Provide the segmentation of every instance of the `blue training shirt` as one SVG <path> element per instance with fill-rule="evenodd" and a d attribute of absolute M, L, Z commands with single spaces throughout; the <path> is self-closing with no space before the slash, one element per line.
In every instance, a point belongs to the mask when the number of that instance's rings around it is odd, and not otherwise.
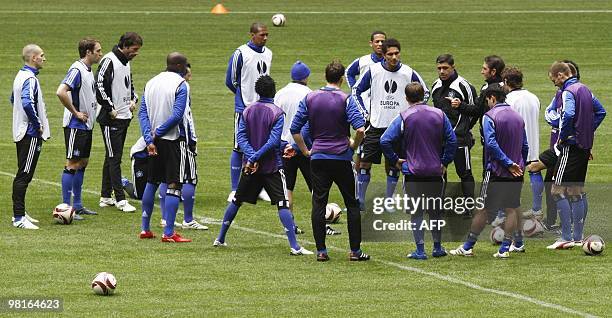
<path fill-rule="evenodd" d="M 308 109 L 306 100 L 306 96 L 300 103 L 290 129 L 291 134 L 296 134 L 301 132 L 303 127 L 308 123 Z M 346 112 L 348 121 L 354 129 L 364 127 L 365 123 L 364 117 L 355 103 L 350 102 L 351 98 L 349 97 L 346 104 Z M 322 159 L 335 160 L 352 161 L 353 154 L 353 150 L 349 147 L 343 154 L 336 154 L 318 153 L 312 154 L 311 159 L 316 160 Z M 330 87 L 324 87 L 320 90 L 336 90 L 336 88 Z M 309 130 L 307 135 L 310 135 Z"/>

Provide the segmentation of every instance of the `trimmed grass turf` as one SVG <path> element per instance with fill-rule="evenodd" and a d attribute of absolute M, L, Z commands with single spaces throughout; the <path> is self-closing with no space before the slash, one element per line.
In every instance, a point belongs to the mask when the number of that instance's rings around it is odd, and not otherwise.
<path fill-rule="evenodd" d="M 206 13 L 213 4 L 190 0 L 170 9 L 163 1 L 133 1 L 120 8 L 126 11 L 161 11 L 165 13 L 130 13 L 114 15 L 117 9 L 113 3 L 88 4 L 86 8 L 97 13 L 9 13 L 16 10 L 82 10 L 65 1 L 36 1 L 27 7 L 15 1 L 3 4 L 0 21 L 3 44 L 0 48 L 0 91 L 6 107 L 0 114 L 0 168 L 7 173 L 15 173 L 15 149 L 11 135 L 12 112 L 7 102 L 16 70 L 22 65 L 19 54 L 25 43 L 40 43 L 49 59 L 40 76 L 54 138 L 44 145 L 35 177 L 59 183 L 64 159 L 63 133 L 61 127 L 62 108 L 54 93 L 70 64 L 77 57 L 76 42 L 86 34 L 100 38 L 104 51 L 110 50 L 122 32 L 133 30 L 143 34 L 145 43 L 140 56 L 133 61 L 133 75 L 139 95 L 146 81 L 164 68 L 165 55 L 174 49 L 186 53 L 193 66 L 192 97 L 200 141 L 198 158 L 200 181 L 197 191 L 196 214 L 221 219 L 229 190 L 228 159 L 232 142 L 233 97 L 224 85 L 224 74 L 230 53 L 248 39 L 248 24 L 255 20 L 268 21 L 273 12 L 284 12 L 288 20 L 285 28 L 270 28 L 269 46 L 274 52 L 272 72 L 279 90 L 289 79 L 289 68 L 297 58 L 311 66 L 311 89 L 324 85 L 322 71 L 331 58 L 340 58 L 345 65 L 368 51 L 367 41 L 372 30 L 381 29 L 402 42 L 402 60 L 419 72 L 430 85 L 436 77 L 434 59 L 439 53 L 454 53 L 459 73 L 479 88 L 483 81 L 479 73 L 483 55 L 500 54 L 508 63 L 520 66 L 525 74 L 525 87 L 536 94 L 545 108 L 556 90 L 547 78 L 547 68 L 554 59 L 571 58 L 579 64 L 583 79 L 606 106 L 612 103 L 608 77 L 612 48 L 607 31 L 612 27 L 611 13 L 483 13 L 484 2 L 457 1 L 446 5 L 439 2 L 350 3 L 334 2 L 225 2 L 230 11 L 257 12 L 214 16 Z M 332 262 L 320 265 L 311 258 L 290 258 L 285 240 L 231 228 L 228 236 L 229 250 L 213 249 L 211 245 L 219 226 L 211 224 L 211 232 L 182 232 L 195 243 L 178 246 L 138 240 L 140 213 L 125 215 L 111 208 L 97 208 L 97 194 L 84 193 L 84 203 L 102 214 L 69 226 L 53 225 L 49 210 L 61 200 L 60 187 L 33 181 L 28 192 L 27 207 L 33 216 L 42 220 L 42 229 L 36 232 L 13 229 L 8 222 L 11 211 L 11 177 L 0 174 L 3 229 L 1 242 L 2 296 L 63 296 L 66 316 L 90 315 L 151 316 L 160 314 L 234 316 L 304 315 L 309 316 L 359 314 L 381 316 L 419 315 L 464 316 L 487 315 L 561 316 L 561 311 L 467 288 L 375 262 L 355 264 L 347 262 L 345 252 L 331 251 Z M 581 250 L 550 252 L 543 249 L 552 240 L 529 240 L 528 253 L 501 262 L 490 257 L 496 249 L 485 241 L 486 231 L 473 259 L 445 259 L 414 263 L 402 258 L 413 246 L 411 237 L 406 243 L 364 243 L 364 250 L 377 258 L 462 279 L 485 287 L 514 292 L 602 317 L 611 313 L 601 302 L 610 296 L 610 257 L 583 257 Z M 610 128 L 608 118 L 597 133 L 594 162 L 589 169 L 589 181 L 597 182 L 603 194 L 610 180 L 612 152 L 607 151 Z M 237 225 L 283 235 L 274 207 L 261 203 L 256 206 L 243 206 L 236 221 Z M 573 2 L 573 8 L 559 8 L 554 1 L 498 3 L 499 10 L 519 10 L 612 9 L 611 2 Z M 611 235 L 606 217 L 607 196 L 592 195 L 586 234 L 594 230 L 605 238 Z M 103 146 L 96 126 L 91 161 L 85 177 L 85 189 L 99 191 Z M 94 296 L 87 285 L 100 270 L 114 273 L 118 280 L 118 295 L 104 298 Z M 301 179 L 296 187 L 296 221 L 308 232 L 300 238 L 311 241 L 309 198 Z M 385 14 L 296 14 L 292 11 L 439 11 L 441 7 L 452 12 Z M 344 248 L 348 245 L 344 224 L 337 226 L 345 233 L 329 239 L 329 244 Z M 140 132 L 134 120 L 125 147 L 129 148 Z M 481 147 L 473 148 L 473 166 L 478 170 Z M 547 144 L 548 132 L 542 118 L 541 149 Z M 383 183 L 382 167 L 374 168 L 374 179 Z M 128 149 L 122 170 L 129 175 Z M 157 208 L 153 227 L 159 236 Z M 339 194 L 332 194 L 332 201 L 340 202 Z M 446 243 L 446 248 L 454 248 L 458 243 Z M 561 26 L 567 20 L 571 27 Z"/>

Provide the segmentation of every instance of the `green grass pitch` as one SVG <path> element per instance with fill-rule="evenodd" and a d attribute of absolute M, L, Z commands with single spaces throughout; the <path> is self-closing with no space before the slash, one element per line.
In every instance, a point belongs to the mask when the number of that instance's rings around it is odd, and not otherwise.
<path fill-rule="evenodd" d="M 279 88 L 289 81 L 289 70 L 295 59 L 305 61 L 312 69 L 310 88 L 324 85 L 323 68 L 336 57 L 346 65 L 368 51 L 369 32 L 379 28 L 402 42 L 402 60 L 418 71 L 429 85 L 436 79 L 434 57 L 447 51 L 455 55 L 458 72 L 479 88 L 483 81 L 479 73 L 484 55 L 500 54 L 508 64 L 523 68 L 526 88 L 536 94 L 545 108 L 556 90 L 547 78 L 547 69 L 554 60 L 568 58 L 578 62 L 583 79 L 609 110 L 612 103 L 610 79 L 612 48 L 609 32 L 612 28 L 612 1 L 451 1 L 225 1 L 229 14 L 217 17 L 208 13 L 215 1 L 172 1 L 150 0 L 85 2 L 32 0 L 28 2 L 5 0 L 0 7 L 0 99 L 3 110 L 0 114 L 0 297 L 63 297 L 63 316 L 203 316 L 469 316 L 612 316 L 609 300 L 612 281 L 610 251 L 599 257 L 587 257 L 579 250 L 551 252 L 544 248 L 554 237 L 528 240 L 528 253 L 501 262 L 491 257 L 496 248 L 488 243 L 485 232 L 473 258 L 447 258 L 416 262 L 403 258 L 415 246 L 409 233 L 403 243 L 364 243 L 362 248 L 374 258 L 370 263 L 348 263 L 347 256 L 348 243 L 344 221 L 339 227 L 344 235 L 329 238 L 331 263 L 317 263 L 313 257 L 291 257 L 274 207 L 263 204 L 243 207 L 227 237 L 230 249 L 214 249 L 211 244 L 220 227 L 210 223 L 210 232 L 182 232 L 195 242 L 181 245 L 162 244 L 157 240 L 139 241 L 140 213 L 124 214 L 112 208 L 97 208 L 104 148 L 96 125 L 92 154 L 85 178 L 84 204 L 101 214 L 69 226 L 54 225 L 50 210 L 61 201 L 60 177 L 65 159 L 61 119 L 63 108 L 54 93 L 72 61 L 78 57 L 76 43 L 87 34 L 99 38 L 106 53 L 125 31 L 137 31 L 144 37 L 144 46 L 131 67 L 139 95 L 146 81 L 165 68 L 165 54 L 177 50 L 187 54 L 193 67 L 192 98 L 200 142 L 198 161 L 200 180 L 197 190 L 196 214 L 203 218 L 222 219 L 229 187 L 229 158 L 232 142 L 233 97 L 224 85 L 227 60 L 234 49 L 248 40 L 248 25 L 257 20 L 268 22 L 275 12 L 285 12 L 288 24 L 282 28 L 271 28 L 268 44 L 275 54 L 271 73 Z M 44 144 L 35 177 L 28 190 L 27 210 L 42 222 L 40 231 L 17 230 L 10 225 L 12 175 L 17 169 L 11 131 L 12 113 L 8 99 L 15 73 L 21 66 L 20 50 L 27 43 L 38 43 L 45 51 L 48 61 L 40 76 L 54 137 Z M 588 180 L 593 186 L 586 231 L 611 239 L 608 215 L 612 152 L 608 150 L 611 128 L 608 117 L 598 131 Z M 314 249 L 310 227 L 310 198 L 301 179 L 296 187 L 295 221 L 308 232 L 300 237 L 307 248 Z M 118 279 L 117 293 L 111 297 L 94 296 L 89 285 L 96 272 L 111 271 Z M 138 121 L 132 121 L 123 161 L 124 176 L 129 173 L 128 149 L 139 135 Z M 542 118 L 541 145 L 545 147 L 549 133 Z M 160 236 L 159 212 L 156 208 L 152 229 Z M 474 167 L 480 167 L 480 146 L 473 149 Z M 383 182 L 382 167 L 372 171 L 376 181 Z M 22 316 L 11 312 L 0 312 L 1 316 Z M 447 248 L 455 248 L 458 242 L 445 242 Z M 340 201 L 339 193 L 333 193 L 331 201 Z"/>

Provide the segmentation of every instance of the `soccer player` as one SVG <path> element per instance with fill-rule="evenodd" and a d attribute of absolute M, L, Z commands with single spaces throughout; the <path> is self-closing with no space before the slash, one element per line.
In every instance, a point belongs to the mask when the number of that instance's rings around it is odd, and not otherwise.
<path fill-rule="evenodd" d="M 243 202 L 256 204 L 257 197 L 262 188 L 266 188 L 271 198 L 271 203 L 278 208 L 278 216 L 285 230 L 290 246 L 290 255 L 310 255 L 314 253 L 300 246 L 297 241 L 294 226 L 293 215 L 289 208 L 285 178 L 282 166 L 280 149 L 281 135 L 284 122 L 284 113 L 279 107 L 273 104 L 273 98 L 276 92 L 274 80 L 268 75 L 263 75 L 255 82 L 255 90 L 259 97 L 258 101 L 249 105 L 244 111 L 239 123 L 237 138 L 240 147 L 244 152 L 244 166 L 235 195 L 228 205 L 223 218 L 220 233 L 213 243 L 215 247 L 227 246 L 225 239 L 228 230 Z"/>
<path fill-rule="evenodd" d="M 475 114 L 475 104 L 477 97 L 476 89 L 464 78 L 458 74 L 454 64 L 454 57 L 450 54 L 442 54 L 436 58 L 436 66 L 439 78 L 434 83 L 431 90 L 432 94 L 433 105 L 443 111 L 450 122 L 457 139 L 457 147 L 454 156 L 454 163 L 456 172 L 461 180 L 462 192 L 464 197 L 474 197 L 474 179 L 471 167 L 471 149 L 475 143 L 471 131 L 471 124 L 472 118 Z"/>
<path fill-rule="evenodd" d="M 312 201 L 312 227 L 317 250 L 317 261 L 328 261 L 329 257 L 325 242 L 326 233 L 325 216 L 329 193 L 332 183 L 337 185 L 343 197 L 347 212 L 350 249 L 349 260 L 354 261 L 367 261 L 371 257 L 361 251 L 361 231 L 359 203 L 355 191 L 355 173 L 352 163 L 353 151 L 358 147 L 364 136 L 364 118 L 355 103 L 348 102 L 349 96 L 341 91 L 345 68 L 339 61 L 332 61 L 325 69 L 326 86 L 316 91 L 309 93 L 300 104 L 290 129 L 296 142 L 302 153 L 311 158 L 311 172 L 313 188 Z M 301 129 L 308 121 L 313 141 L 311 151 L 307 148 L 301 134 Z M 350 139 L 350 125 L 356 130 L 354 139 Z"/>
<path fill-rule="evenodd" d="M 293 211 L 293 193 L 297 177 L 297 171 L 300 170 L 310 192 L 312 191 L 310 172 L 310 160 L 299 151 L 290 132 L 290 127 L 300 102 L 312 90 L 307 86 L 310 73 L 310 69 L 304 62 L 298 61 L 293 64 L 291 71 L 291 76 L 292 82 L 288 84 L 277 92 L 274 98 L 274 104 L 281 108 L 285 114 L 283 129 L 281 137 L 281 148 L 283 155 L 283 166 L 286 177 L 289 205 L 289 209 Z M 304 232 L 296 225 L 296 234 L 301 234 Z"/>
<path fill-rule="evenodd" d="M 384 58 L 382 49 L 382 45 L 386 38 L 386 33 L 382 31 L 375 31 L 371 33 L 369 44 L 372 49 L 371 53 L 355 59 L 346 69 L 345 77 L 349 88 L 353 89 L 359 78 L 368 70 L 370 65 L 382 62 Z M 369 90 L 362 93 L 362 98 L 366 112 L 366 113 L 370 113 L 370 107 Z"/>
<path fill-rule="evenodd" d="M 523 88 L 523 73 L 518 67 L 509 67 L 502 72 L 502 76 L 507 93 L 506 102 L 515 110 L 519 113 L 524 120 L 529 149 L 526 165 L 538 160 L 539 152 L 539 120 L 540 102 L 536 95 Z M 542 209 L 542 193 L 544 189 L 544 181 L 540 172 L 529 172 L 530 182 L 532 193 L 532 208 L 524 213 L 523 216 L 528 218 L 533 217 L 541 220 L 543 216 Z M 519 228 L 518 236 L 521 230 Z"/>
<path fill-rule="evenodd" d="M 423 87 L 427 86 L 419 74 L 407 65 L 400 63 L 401 44 L 396 40 L 391 38 L 384 41 L 382 45 L 382 49 L 384 56 L 384 62 L 370 65 L 369 70 L 363 74 L 353 88 L 353 98 L 361 110 L 365 109 L 362 94 L 370 89 L 370 103 L 371 113 L 369 114 L 370 124 L 366 131 L 362 149 L 358 180 L 359 199 L 361 211 L 365 210 L 365 199 L 368 185 L 371 177 L 370 172 L 372 163 L 380 164 L 382 153 L 380 146 L 380 137 L 391 122 L 401 111 L 405 110 L 408 106 L 403 88 L 410 82 L 420 82 Z M 387 176 L 386 197 L 392 197 L 399 177 L 399 171 L 385 160 L 385 169 Z M 429 91 L 425 88 L 425 103 L 429 98 Z"/>
<path fill-rule="evenodd" d="M 485 80 L 485 84 L 481 88 L 479 96 L 477 100 L 474 114 L 471 125 L 474 126 L 476 122 L 480 122 L 480 131 L 481 143 L 484 147 L 484 134 L 482 124 L 482 120 L 483 116 L 489 109 L 486 98 L 484 97 L 487 90 L 500 88 L 504 85 L 501 75 L 505 67 L 505 63 L 503 59 L 496 55 L 485 56 L 481 70 L 481 74 Z"/>
<path fill-rule="evenodd" d="M 142 201 L 142 230 L 140 234 L 142 240 L 156 237 L 150 230 L 150 220 L 153 210 L 155 194 L 160 183 L 164 182 L 168 184 L 164 206 L 167 221 L 161 241 L 179 243 L 192 241 L 182 237 L 174 231 L 174 223 L 181 196 L 182 183 L 184 183 L 184 173 L 185 163 L 181 156 L 187 146 L 186 138 L 186 128 L 183 122 L 190 95 L 189 88 L 184 78 L 188 62 L 186 57 L 182 53 L 174 52 L 167 55 L 167 66 L 166 71 L 162 72 L 147 82 L 143 95 L 139 116 L 141 131 L 147 145 L 147 150 L 149 154 L 148 179 Z"/>
<path fill-rule="evenodd" d="M 189 99 L 184 114 L 183 124 L 186 130 L 185 134 L 187 140 L 186 147 L 181 150 L 181 162 L 184 162 L 183 175 L 184 182 L 183 182 L 181 199 L 184 207 L 184 218 L 182 223 L 175 223 L 175 226 L 180 226 L 184 229 L 203 230 L 208 230 L 207 226 L 201 224 L 194 219 L 193 215 L 193 211 L 195 203 L 195 188 L 198 182 L 197 173 L 197 164 L 196 160 L 197 152 L 197 138 L 191 105 L 191 99 L 188 95 Z M 161 183 L 159 190 L 160 202 L 162 209 L 162 217 L 161 223 L 164 227 L 166 223 L 166 212 L 163 208 L 165 203 L 167 188 L 167 183 Z M 192 77 L 191 67 L 188 63 L 186 70 L 185 79 L 187 86 Z"/>
<path fill-rule="evenodd" d="M 358 79 L 368 70 L 370 65 L 382 62 L 384 58 L 382 50 L 382 44 L 386 38 L 386 33 L 382 31 L 375 31 L 371 33 L 369 45 L 373 51 L 369 54 L 365 55 L 354 60 L 346 69 L 345 76 L 348 86 L 352 90 Z M 369 90 L 362 93 L 362 99 L 364 103 L 364 109 L 363 114 L 366 120 L 366 130 L 369 125 L 368 113 L 370 112 L 370 92 Z M 361 159 L 361 146 L 356 151 L 355 166 L 359 167 Z"/>
<path fill-rule="evenodd" d="M 447 165 L 453 161 L 457 146 L 457 139 L 450 121 L 442 110 L 424 104 L 424 89 L 420 83 L 410 83 L 405 88 L 406 98 L 410 106 L 396 117 L 381 137 L 380 143 L 386 158 L 399 170 L 404 174 L 404 186 L 406 195 L 411 197 L 440 198 L 444 191 L 444 175 Z M 424 210 L 419 209 L 412 214 L 411 221 L 415 228 L 412 232 L 415 240 L 416 250 L 406 256 L 411 259 L 423 260 L 427 259 L 424 246 L 424 231 L 422 227 Z M 432 257 L 442 257 L 448 255 L 441 244 L 441 228 L 434 225 L 431 229 L 433 246 Z M 441 207 L 428 207 L 430 221 L 442 219 Z M 393 148 L 394 142 L 401 145 L 402 153 L 398 155 Z"/>
<path fill-rule="evenodd" d="M 501 87 L 487 89 L 484 96 L 490 109 L 483 117 L 483 130 L 485 141 L 484 155 L 486 168 L 481 190 L 481 195 L 484 199 L 484 209 L 478 209 L 474 214 L 467 239 L 464 244 L 456 249 L 450 251 L 450 255 L 473 256 L 473 248 L 479 236 L 486 224 L 488 210 L 498 211 L 500 209 L 505 209 L 506 219 L 504 223 L 504 237 L 501 247 L 493 256 L 497 258 L 508 258 L 511 252 L 525 252 L 523 241 L 513 241 L 513 234 L 519 227 L 521 218 L 518 211 L 525 164 L 529 152 L 523 118 L 505 102 L 506 94 Z"/>
<path fill-rule="evenodd" d="M 311 191 L 310 164 L 310 160 L 301 153 L 298 153 L 294 146 L 294 140 L 290 131 L 290 127 L 296 112 L 299 104 L 307 94 L 313 91 L 307 86 L 310 73 L 310 69 L 304 62 L 298 61 L 291 67 L 291 74 L 292 82 L 288 84 L 277 92 L 274 98 L 274 104 L 281 108 L 285 114 L 283 129 L 281 137 L 281 147 L 283 154 L 283 166 L 286 177 L 290 209 L 293 205 L 292 195 L 296 181 L 298 168 L 300 170 L 307 184 L 309 191 Z"/>
<path fill-rule="evenodd" d="M 101 197 L 99 203 L 99 207 L 114 206 L 124 212 L 133 212 L 137 209 L 131 205 L 125 197 L 121 180 L 121 163 L 126 135 L 138 98 L 134 90 L 130 61 L 138 55 L 143 43 L 141 36 L 134 32 L 128 32 L 121 36 L 117 45 L 102 58 L 96 76 L 96 94 L 97 102 L 101 107 L 97 119 L 102 132 L 106 151 L 102 174 Z M 115 199 L 110 196 L 114 191 Z"/>
<path fill-rule="evenodd" d="M 562 101 L 561 97 L 562 91 L 560 88 L 556 93 L 554 98 L 546 109 L 544 116 L 546 121 L 551 127 L 549 148 L 539 155 L 539 162 L 534 162 L 527 166 L 529 172 L 538 172 L 546 168 L 546 173 L 544 177 L 544 188 L 546 199 L 546 204 L 547 208 L 546 219 L 543 224 L 545 229 L 555 233 L 560 234 L 559 227 L 556 225 L 557 217 L 556 203 L 551 193 L 553 178 L 554 167 L 558 158 L 554 150 L 554 147 L 558 139 L 559 133 L 559 124 Z M 573 76 L 579 81 L 580 77 L 579 68 L 575 62 L 568 60 L 562 61 L 567 63 Z M 588 207 L 585 200 L 585 218 Z M 582 196 L 586 196 L 585 192 Z"/>
<path fill-rule="evenodd" d="M 503 59 L 496 55 L 485 56 L 481 70 L 481 74 L 486 82 L 481 88 L 479 96 L 476 103 L 476 107 L 473 109 L 471 126 L 472 128 L 478 121 L 480 126 L 480 140 L 483 149 L 485 144 L 482 119 L 484 115 L 489 109 L 485 96 L 488 89 L 499 89 L 503 87 L 503 82 L 501 75 L 505 67 L 505 63 Z M 505 216 L 503 210 L 498 211 L 488 210 L 489 215 L 487 215 L 488 221 L 495 226 L 502 224 L 505 220 Z M 483 151 L 483 175 L 486 170 L 486 164 Z"/>
<path fill-rule="evenodd" d="M 241 173 L 243 157 L 243 151 L 238 146 L 236 135 L 243 110 L 252 103 L 258 101 L 259 97 L 255 90 L 255 82 L 260 76 L 269 74 L 272 60 L 272 51 L 265 46 L 269 35 L 267 26 L 259 22 L 251 23 L 250 32 L 251 41 L 237 48 L 229 59 L 225 84 L 235 96 L 234 101 L 235 108 L 234 123 L 234 148 L 230 158 L 231 191 L 228 197 L 228 202 L 231 202 L 236 191 Z M 270 202 L 269 196 L 263 191 L 259 197 Z"/>
<path fill-rule="evenodd" d="M 40 229 L 37 225 L 38 221 L 27 214 L 25 208 L 25 199 L 28 186 L 33 177 L 41 150 L 43 142 L 50 138 L 50 129 L 41 87 L 37 76 L 42 68 L 46 59 L 44 51 L 37 44 L 29 44 L 22 49 L 22 57 L 25 64 L 18 72 L 14 80 L 12 92 L 10 99 L 13 106 L 13 139 L 16 144 L 18 170 L 13 181 L 12 197 L 13 205 L 13 217 L 12 222 L 14 227 L 28 229 Z"/>
<path fill-rule="evenodd" d="M 66 76 L 58 88 L 56 93 L 60 101 L 65 108 L 63 122 L 66 151 L 66 164 L 61 178 L 63 203 L 71 205 L 71 196 L 73 196 L 73 206 L 76 211 L 75 219 L 82 219 L 81 215 L 96 215 L 97 213 L 84 207 L 82 201 L 82 188 L 85 170 L 87 166 L 92 144 L 92 132 L 97 107 L 94 76 L 92 70 L 92 65 L 98 63 L 102 56 L 100 42 L 92 38 L 85 38 L 79 41 L 78 48 L 80 59 L 72 64 Z"/>
<path fill-rule="evenodd" d="M 549 77 L 554 84 L 562 90 L 562 106 L 560 115 L 559 138 L 555 146 L 556 151 L 559 155 L 554 171 L 554 182 L 551 192 L 555 198 L 557 209 L 561 223 L 561 238 L 546 248 L 551 249 L 566 249 L 581 244 L 584 224 L 586 198 L 582 194 L 583 188 L 594 138 L 594 133 L 605 117 L 606 111 L 587 86 L 579 82 L 574 78 L 567 63 L 561 62 L 554 62 L 550 68 Z"/>
<path fill-rule="evenodd" d="M 147 145 L 143 137 L 140 137 L 134 145 L 130 148 L 131 166 L 132 177 L 131 181 L 123 176 L 122 181 L 124 189 L 130 197 L 137 200 L 141 200 L 145 189 L 148 178 L 148 156 Z"/>

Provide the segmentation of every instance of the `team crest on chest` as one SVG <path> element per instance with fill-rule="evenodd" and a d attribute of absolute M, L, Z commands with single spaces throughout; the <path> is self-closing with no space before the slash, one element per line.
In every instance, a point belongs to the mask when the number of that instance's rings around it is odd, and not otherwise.
<path fill-rule="evenodd" d="M 396 82 L 393 80 L 386 80 L 385 83 L 384 87 L 385 91 L 389 94 L 394 94 L 397 90 L 397 82 Z"/>
<path fill-rule="evenodd" d="M 259 61 L 257 64 L 257 69 L 259 74 L 262 75 L 266 74 L 267 72 L 267 64 L 263 61 Z"/>

